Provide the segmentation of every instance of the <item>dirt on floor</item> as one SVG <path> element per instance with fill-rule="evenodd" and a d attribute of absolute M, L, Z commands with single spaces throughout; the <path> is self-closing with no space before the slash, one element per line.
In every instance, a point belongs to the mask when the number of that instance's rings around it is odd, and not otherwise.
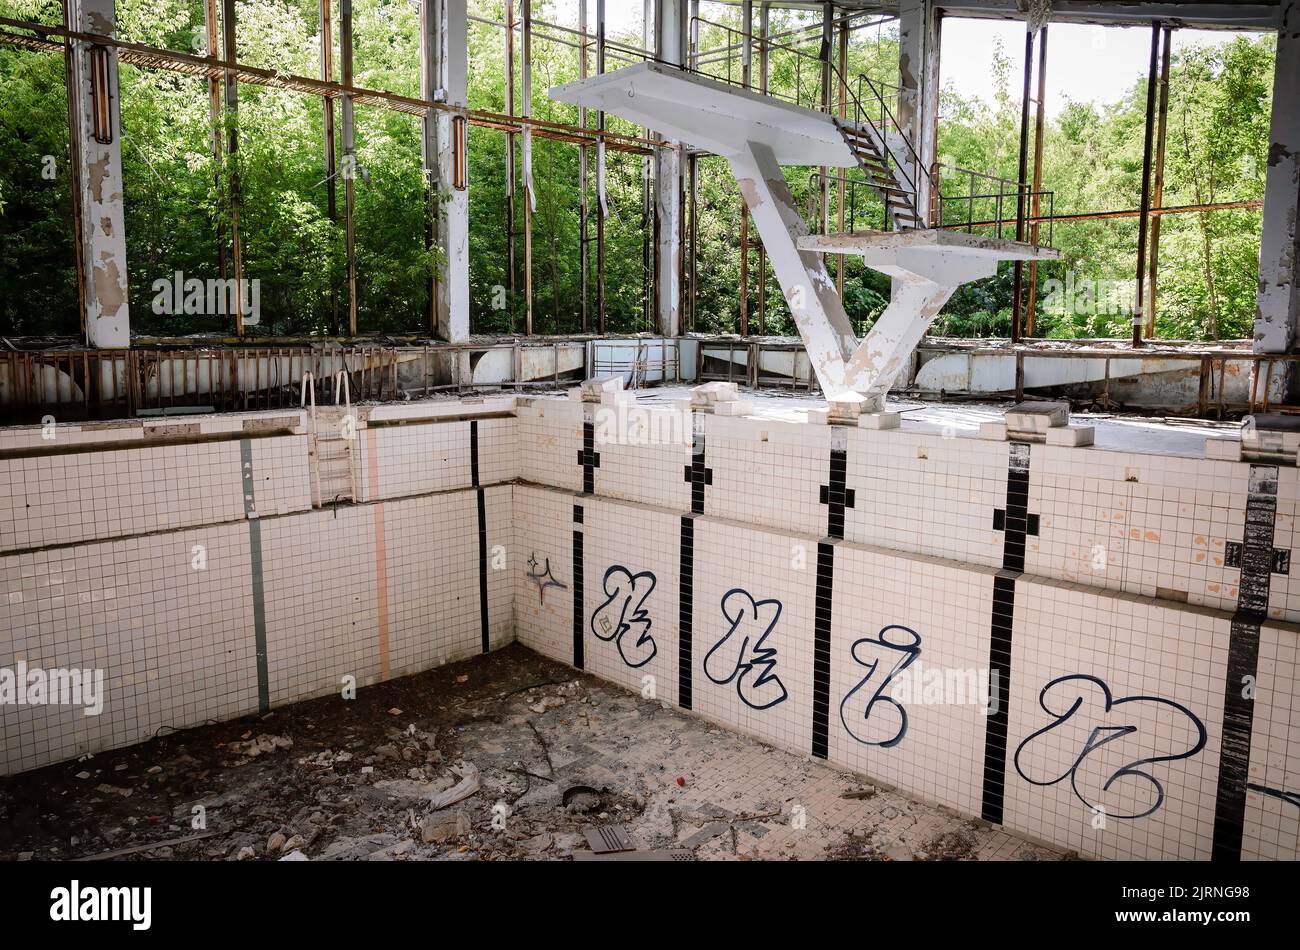
<path fill-rule="evenodd" d="M 824 763 L 775 749 L 549 660 L 517 644 L 498 652 L 360 690 L 351 701 L 335 696 L 293 704 L 267 714 L 158 736 L 151 741 L 0 779 L 0 860 L 54 860 L 95 857 L 129 860 L 484 860 L 593 858 L 588 832 L 599 842 L 627 834 L 619 843 L 660 859 L 854 859 L 887 860 L 1057 859 L 1062 856 L 996 829 L 835 770 Z"/>

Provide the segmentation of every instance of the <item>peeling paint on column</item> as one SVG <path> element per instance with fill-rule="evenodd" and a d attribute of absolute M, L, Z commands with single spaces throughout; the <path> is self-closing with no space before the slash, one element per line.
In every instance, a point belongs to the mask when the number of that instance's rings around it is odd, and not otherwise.
<path fill-rule="evenodd" d="M 423 162 L 432 182 L 438 187 L 437 242 L 443 252 L 437 273 L 436 334 L 449 342 L 467 341 L 470 329 L 468 188 L 453 188 L 457 163 L 456 145 L 452 113 L 432 110 L 423 117 Z M 467 105 L 467 24 L 465 4 L 440 0 L 428 0 L 421 24 L 421 86 L 426 99 L 442 98 L 452 106 Z M 466 376 L 470 369 L 466 352 L 460 372 Z"/>
<path fill-rule="evenodd" d="M 125 243 L 117 53 L 112 47 L 103 47 L 108 65 L 109 127 L 112 134 L 108 145 L 94 139 L 94 107 L 89 62 L 90 43 L 76 42 L 75 79 L 81 179 L 76 185 L 81 189 L 83 210 L 81 239 L 84 259 L 90 263 L 86 277 L 85 322 L 90 346 L 116 348 L 130 346 L 129 297 Z M 112 38 L 115 33 L 114 0 L 76 0 L 73 7 L 73 22 L 82 31 Z"/>
<path fill-rule="evenodd" d="M 100 308 L 99 320 L 114 319 L 127 307 L 125 281 L 117 266 L 117 261 L 106 254 L 104 259 L 92 265 L 92 290 Z"/>
<path fill-rule="evenodd" d="M 832 280 L 819 256 L 801 251 L 797 242 L 807 235 L 807 229 L 771 148 L 757 143 L 749 143 L 744 153 L 728 157 L 728 161 L 762 239 L 774 272 L 788 302 L 820 385 L 828 399 L 851 392 L 844 379 L 845 360 L 856 344 L 851 324 Z"/>
<path fill-rule="evenodd" d="M 1300 295 L 1295 286 L 1298 240 L 1297 219 L 1300 212 L 1300 111 L 1295 107 L 1300 95 L 1300 1 L 1288 0 L 1284 3 L 1282 27 L 1278 34 L 1260 252 L 1254 336 L 1254 350 L 1260 353 L 1288 352 L 1298 336 L 1297 325 L 1300 320 Z"/>

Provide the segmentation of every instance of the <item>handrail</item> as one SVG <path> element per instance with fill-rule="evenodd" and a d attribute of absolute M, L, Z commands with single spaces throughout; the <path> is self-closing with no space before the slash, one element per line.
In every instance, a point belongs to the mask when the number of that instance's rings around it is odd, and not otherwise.
<path fill-rule="evenodd" d="M 934 196 L 938 211 L 936 226 L 964 226 L 969 234 L 976 225 L 974 207 L 975 201 L 991 201 L 994 205 L 998 237 L 1002 234 L 1003 206 L 1013 201 L 1019 206 L 1022 201 L 1027 209 L 1036 198 L 1040 203 L 1045 200 L 1049 209 L 1048 233 L 1047 241 L 1040 246 L 1052 247 L 1055 227 L 1049 217 L 1054 213 L 1054 191 L 1046 189 L 1033 190 L 1029 182 L 1019 182 L 991 174 L 936 162 L 933 175 L 936 185 Z M 967 194 L 943 194 L 944 170 L 956 173 L 957 177 L 966 179 L 969 183 Z M 965 221 L 946 222 L 943 212 L 944 204 L 965 203 L 967 207 Z M 984 192 L 975 192 L 975 180 L 991 183 L 989 187 L 997 189 Z"/>
<path fill-rule="evenodd" d="M 314 374 L 309 371 L 303 372 L 300 396 L 300 410 L 306 408 L 307 398 L 310 391 L 310 431 L 309 435 L 312 455 L 314 463 L 311 467 L 315 489 L 315 504 L 317 508 L 321 506 L 319 447 L 316 407 Z"/>
<path fill-rule="evenodd" d="M 847 186 L 849 205 L 846 215 L 847 233 L 854 233 L 859 210 L 868 208 L 865 202 L 859 205 L 857 188 L 865 189 L 869 195 L 879 201 L 884 214 L 884 219 L 881 230 L 886 230 L 888 226 L 888 208 L 880 198 L 879 194 L 868 182 L 846 176 L 842 182 Z M 817 199 L 820 190 L 817 186 L 820 181 L 825 180 L 828 185 L 838 185 L 841 180 L 836 173 L 825 173 L 815 170 L 810 173 L 808 184 L 807 209 L 806 219 L 809 223 L 810 233 L 819 233 L 814 227 L 814 203 Z"/>
<path fill-rule="evenodd" d="M 696 48 L 691 55 L 691 71 L 728 84 L 749 87 L 754 85 L 732 77 L 733 52 L 740 51 L 743 64 L 745 47 L 755 45 L 768 51 L 779 50 L 812 62 L 830 78 L 838 80 L 843 95 L 853 103 L 852 120 L 857 127 L 869 126 L 878 131 L 883 148 L 882 160 L 893 167 L 906 191 L 910 192 L 910 210 L 927 225 L 943 225 L 942 205 L 945 200 L 965 200 L 973 207 L 973 201 L 982 197 L 997 198 L 999 207 L 1007 194 L 1002 186 L 1009 185 L 1015 195 L 1027 201 L 1036 196 L 1055 202 L 1051 191 L 1031 191 L 1028 182 L 1013 182 L 965 169 L 954 169 L 961 175 L 977 177 L 998 182 L 998 193 L 986 196 L 972 194 L 959 199 L 942 196 L 940 170 L 941 165 L 927 167 L 890 104 L 891 99 L 896 103 L 902 99 L 903 88 L 859 72 L 853 85 L 828 55 L 815 55 L 786 44 L 774 42 L 772 37 L 759 36 L 703 17 L 691 17 L 688 30 Z M 706 50 L 698 49 L 701 25 L 722 31 L 724 43 Z M 768 89 L 763 92 L 770 97 L 802 105 L 799 85 L 800 73 L 796 67 L 796 89 L 792 99 Z M 891 127 L 903 144 L 907 161 L 901 161 L 887 138 Z M 922 210 L 919 185 L 923 175 L 930 188 L 930 206 Z M 726 63 L 726 77 L 702 71 L 699 66 Z M 829 93 L 823 87 L 823 102 Z M 847 116 L 835 122 L 849 121 Z M 908 165 L 914 166 L 915 171 L 909 172 Z M 871 96 L 864 93 L 864 83 Z"/>
<path fill-rule="evenodd" d="M 701 61 L 707 62 L 721 51 L 726 53 L 727 75 L 724 81 L 730 84 L 737 84 L 731 75 L 732 49 L 742 49 L 748 43 L 756 43 L 768 50 L 777 49 L 814 62 L 819 70 L 826 69 L 828 77 L 838 78 L 841 88 L 854 107 L 854 124 L 863 125 L 862 117 L 871 115 L 861 102 L 862 82 L 866 82 L 879 105 L 880 125 L 890 124 L 902 139 L 916 164 L 917 169 L 924 173 L 924 165 L 887 102 L 881 89 L 890 84 L 876 82 L 864 74 L 859 73 L 856 93 L 844 75 L 830 58 L 808 53 L 791 46 L 774 42 L 769 38 L 755 38 L 741 30 L 697 16 L 691 19 L 690 29 L 698 47 L 699 25 L 706 25 L 724 32 L 724 45 L 695 53 L 696 72 Z M 882 157 L 886 162 L 892 161 L 912 194 L 912 210 L 920 217 L 917 195 L 917 183 L 893 154 L 882 131 L 886 154 Z M 794 102 L 801 105 L 799 91 L 796 87 Z M 707 73 L 700 73 L 720 80 L 724 78 Z M 765 93 L 774 98 L 785 98 L 773 95 L 770 89 Z M 732 43 L 732 35 L 741 37 L 739 41 Z M 822 89 L 823 98 L 828 94 Z"/>
<path fill-rule="evenodd" d="M 300 394 L 300 409 L 306 408 L 308 391 L 311 390 L 310 407 L 311 417 L 314 422 L 316 407 L 314 377 L 312 373 L 308 371 L 303 373 Z"/>
<path fill-rule="evenodd" d="M 865 80 L 880 105 L 883 127 L 886 117 L 903 142 L 915 163 L 918 175 L 925 174 L 933 192 L 935 180 L 925 168 L 924 164 L 908 136 L 888 106 L 884 96 L 877 88 L 876 82 L 864 74 L 859 73 L 857 91 L 861 92 L 861 82 Z M 882 157 L 887 161 L 892 158 L 897 169 L 903 176 L 912 194 L 913 211 L 920 217 L 922 212 L 919 203 L 919 182 L 907 173 L 903 163 L 899 162 L 889 146 L 886 129 L 881 128 L 881 137 L 885 153 Z M 858 96 L 851 92 L 843 76 L 832 62 L 831 68 L 834 73 L 839 76 L 844 90 L 854 101 L 855 109 L 855 124 L 863 125 L 858 116 L 866 113 Z"/>
<path fill-rule="evenodd" d="M 743 51 L 747 45 L 789 53 L 803 60 L 808 60 L 816 64 L 819 70 L 824 62 L 821 58 L 789 45 L 775 42 L 773 37 L 755 36 L 737 28 L 702 17 L 691 17 L 689 28 L 697 46 L 699 42 L 699 29 L 701 25 L 721 30 L 725 36 L 725 44 L 704 50 L 697 49 L 692 55 L 693 71 L 700 75 L 745 88 L 744 79 L 736 80 L 731 75 L 733 52 L 740 51 L 743 68 Z M 801 106 L 800 84 L 801 74 L 796 66 L 796 89 L 793 95 L 783 95 L 769 89 L 763 94 Z M 698 66 L 723 61 L 728 69 L 725 77 L 702 71 Z M 733 42 L 732 36 L 740 38 Z M 754 87 L 751 81 L 749 88 Z"/>
<path fill-rule="evenodd" d="M 859 73 L 857 80 L 857 98 L 861 99 L 861 88 L 864 81 L 872 83 L 872 85 L 894 90 L 887 98 L 897 101 L 901 96 L 903 87 L 881 81 L 873 81 L 864 74 Z M 883 108 L 882 108 L 880 117 L 878 121 L 883 125 L 885 117 Z M 877 96 L 883 107 L 886 98 L 882 95 Z"/>

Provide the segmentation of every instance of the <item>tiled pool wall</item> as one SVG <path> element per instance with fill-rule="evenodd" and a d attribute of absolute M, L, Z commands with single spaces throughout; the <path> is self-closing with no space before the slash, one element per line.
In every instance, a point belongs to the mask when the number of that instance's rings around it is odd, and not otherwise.
<path fill-rule="evenodd" d="M 19 771 L 152 738 L 161 731 L 227 719 L 429 668 L 505 645 L 513 640 L 513 586 L 507 566 L 513 546 L 512 492 L 517 471 L 513 416 L 498 411 L 479 419 L 458 417 L 485 406 L 455 407 L 458 416 L 405 425 L 357 420 L 358 503 L 314 507 L 307 417 L 260 414 L 163 425 L 63 429 L 47 442 L 34 430 L 10 431 L 0 522 L 0 669 L 103 669 L 106 701 L 101 715 L 86 715 L 82 706 L 0 704 L 0 773 Z"/>
<path fill-rule="evenodd" d="M 625 408 L 534 398 L 517 409 L 521 483 L 515 491 L 515 542 L 544 573 L 516 573 L 516 636 L 534 649 L 718 722 L 1092 858 L 1295 858 L 1300 808 L 1300 692 L 1296 685 L 1298 603 L 1288 574 L 1297 494 L 1296 468 L 697 413 L 683 424 L 608 425 Z M 673 444 L 645 445 L 644 434 L 695 432 Z M 611 431 L 633 433 L 623 442 L 600 437 Z"/>
<path fill-rule="evenodd" d="M 719 415 L 656 406 L 594 405 L 561 398 L 507 398 L 383 408 L 357 429 L 359 503 L 313 508 L 309 423 L 297 413 L 277 427 L 267 414 L 205 420 L 190 440 L 61 430 L 52 450 L 33 429 L 0 435 L 8 509 L 0 509 L 1 666 L 103 667 L 109 701 L 100 717 L 69 706 L 0 706 L 6 773 L 137 742 L 158 732 L 256 711 L 438 665 L 513 641 L 719 723 L 1089 857 L 1296 858 L 1300 823 L 1300 696 L 1295 677 L 1300 596 L 1289 577 L 1298 481 L 1296 468 Z"/>

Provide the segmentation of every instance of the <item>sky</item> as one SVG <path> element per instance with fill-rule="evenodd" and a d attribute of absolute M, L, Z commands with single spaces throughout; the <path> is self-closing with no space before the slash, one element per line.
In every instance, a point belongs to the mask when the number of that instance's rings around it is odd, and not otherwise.
<path fill-rule="evenodd" d="M 1071 24 L 1052 24 L 1049 31 L 1046 103 L 1048 116 L 1057 116 L 1068 101 L 1108 104 L 1120 100 L 1128 89 L 1145 74 L 1149 66 L 1151 31 L 1149 27 L 1118 28 Z M 988 63 L 996 40 L 1001 39 L 1004 53 L 1012 60 L 1012 97 L 1016 102 L 1020 99 L 1025 26 L 1019 22 L 962 18 L 944 20 L 941 53 L 941 82 L 967 97 L 976 96 L 992 104 L 995 94 L 994 77 Z M 1216 45 L 1232 38 L 1235 34 L 1223 31 L 1177 30 L 1173 34 L 1173 53 L 1195 45 Z"/>
<path fill-rule="evenodd" d="M 1100 105 L 1116 102 L 1148 69 L 1151 34 L 1150 27 L 1106 27 L 1056 23 L 1049 31 L 1047 102 L 1048 116 L 1057 116 L 1068 100 L 1079 102 L 1092 101 Z M 978 97 L 992 105 L 995 95 L 994 78 L 988 62 L 996 40 L 1001 39 L 1004 52 L 1012 61 L 1012 99 L 1019 100 L 1025 29 L 1024 22 L 965 18 L 945 18 L 942 36 L 942 83 L 946 87 L 951 83 L 961 95 Z M 607 28 L 611 34 L 641 29 L 643 0 L 606 0 Z M 1216 45 L 1236 35 L 1227 31 L 1175 30 L 1174 52 L 1192 45 Z M 546 0 L 546 11 L 559 22 L 576 25 L 578 0 Z M 594 28 L 595 0 L 587 0 L 589 13 Z M 709 16 L 711 4 L 704 3 L 702 16 Z"/>

